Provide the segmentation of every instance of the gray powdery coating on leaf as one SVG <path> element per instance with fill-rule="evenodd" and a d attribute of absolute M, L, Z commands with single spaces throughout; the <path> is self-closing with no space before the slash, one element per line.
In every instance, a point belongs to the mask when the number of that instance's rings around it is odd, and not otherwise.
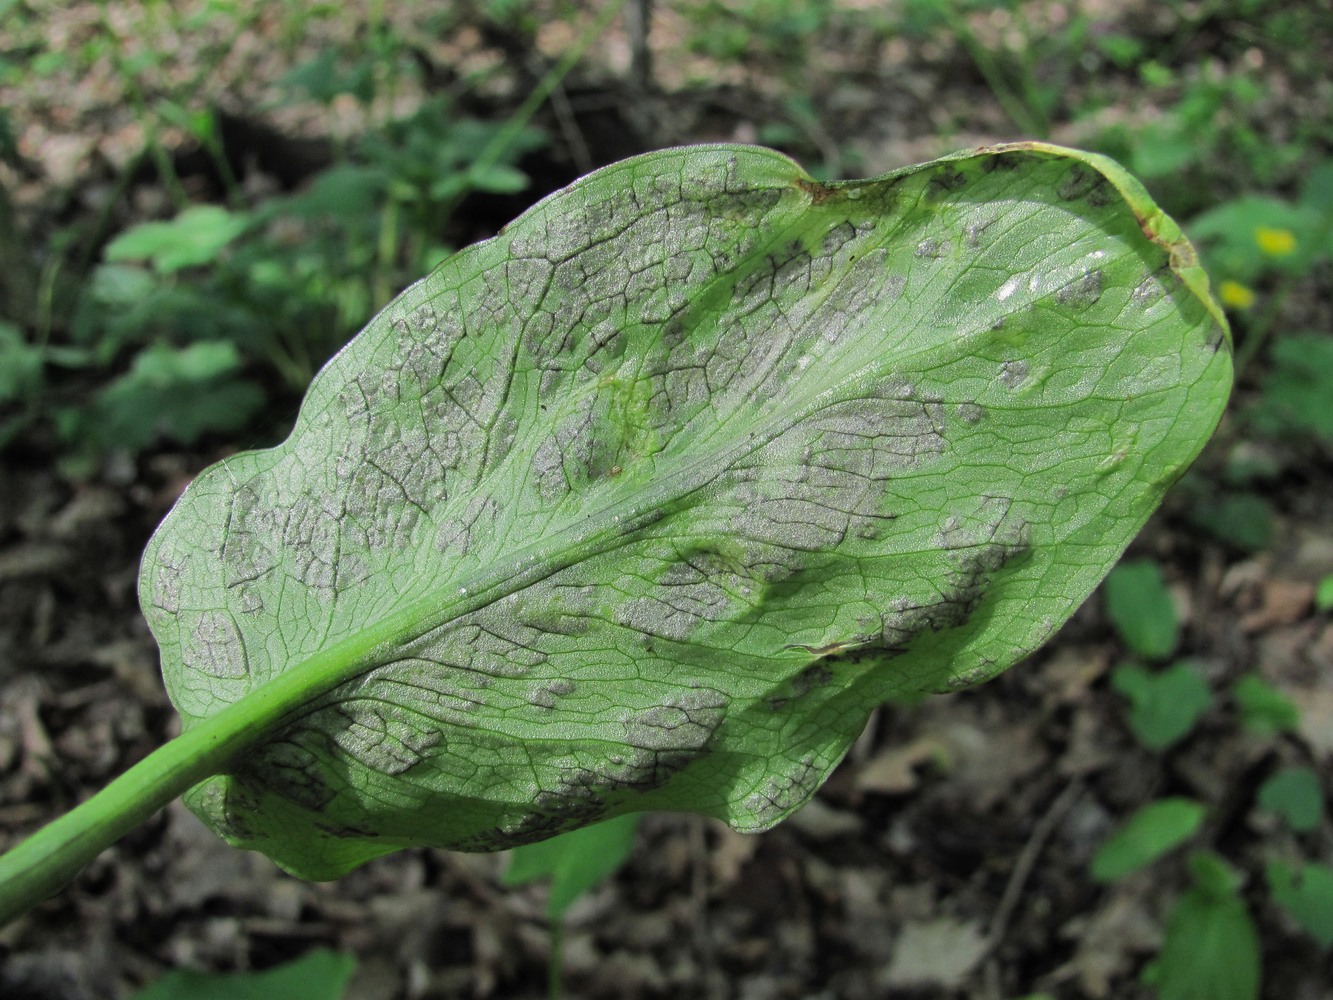
<path fill-rule="evenodd" d="M 881 612 L 873 630 L 853 639 L 850 647 L 828 658 L 830 665 L 842 660 L 854 663 L 867 657 L 895 656 L 907 652 L 915 639 L 923 635 L 964 626 L 987 598 L 994 574 L 1024 558 L 1031 550 L 1031 528 L 1024 520 L 1011 514 L 1012 502 L 1003 497 L 983 498 L 980 509 L 971 517 L 948 516 L 942 523 L 936 543 L 952 565 L 939 582 L 937 597 L 922 602 L 896 597 Z"/>
<path fill-rule="evenodd" d="M 245 824 L 244 810 L 238 807 L 236 795 L 244 794 L 250 784 L 256 789 L 266 788 L 298 805 L 315 812 L 324 811 L 338 794 L 326 778 L 323 755 L 306 744 L 321 741 L 317 735 L 307 731 L 294 736 L 276 739 L 264 745 L 236 771 L 234 781 L 228 791 L 225 816 L 230 832 L 239 837 Z M 319 747 L 326 755 L 328 747 Z"/>
<path fill-rule="evenodd" d="M 952 242 L 946 239 L 928 238 L 919 242 L 915 249 L 915 257 L 937 259 L 949 256 L 952 252 Z"/>
<path fill-rule="evenodd" d="M 997 380 L 1008 389 L 1018 389 L 1026 382 L 1028 375 L 1028 363 L 1022 359 L 1002 362 Z"/>
<path fill-rule="evenodd" d="M 1086 164 L 1074 162 L 1070 164 L 1056 188 L 1058 198 L 1067 201 L 1085 199 L 1094 207 L 1104 207 L 1112 203 L 1117 197 L 1106 177 L 1099 171 Z"/>
<path fill-rule="evenodd" d="M 761 829 L 771 827 L 807 801 L 817 791 L 825 776 L 825 769 L 817 765 L 814 757 L 806 756 L 792 763 L 767 780 L 763 789 L 750 796 L 746 802 L 746 807 L 755 816 L 755 829 Z"/>
<path fill-rule="evenodd" d="M 397 703 L 380 699 L 346 698 L 323 713 L 317 713 L 309 724 L 312 729 L 321 729 L 333 745 L 367 769 L 391 776 L 402 774 L 423 760 L 425 752 L 440 744 L 443 739 L 442 733 L 426 724 L 418 713 L 409 711 Z"/>
<path fill-rule="evenodd" d="M 610 753 L 599 766 L 562 773 L 560 787 L 546 794 L 547 808 L 565 797 L 577 800 L 601 799 L 604 795 L 628 790 L 643 791 L 661 787 L 675 773 L 705 754 L 710 739 L 724 720 L 727 698 L 711 688 L 681 691 L 666 702 L 629 716 L 622 721 L 624 750 Z"/>
<path fill-rule="evenodd" d="M 1157 275 L 1148 273 L 1136 287 L 1132 295 L 1132 300 L 1135 305 L 1145 308 L 1153 306 L 1167 295 L 1167 290 Z"/>
<path fill-rule="evenodd" d="M 1102 294 L 1103 273 L 1100 269 L 1093 269 L 1083 276 L 1058 290 L 1055 297 L 1059 304 L 1079 309 L 1085 309 L 1095 304 Z"/>
<path fill-rule="evenodd" d="M 180 610 L 181 591 L 185 567 L 183 563 L 175 561 L 175 554 L 165 547 L 158 554 L 156 565 L 152 567 L 152 606 L 171 616 L 177 616 Z"/>
<path fill-rule="evenodd" d="M 722 693 L 710 689 L 698 688 L 684 691 L 664 703 L 624 719 L 624 742 L 633 752 L 627 757 L 611 760 L 613 767 L 606 772 L 609 786 L 632 785 L 660 786 L 669 775 L 700 756 L 724 719 L 728 700 Z"/>
<path fill-rule="evenodd" d="M 660 558 L 665 570 L 657 579 L 657 585 L 649 596 L 631 600 L 621 605 L 616 614 L 616 623 L 644 635 L 683 641 L 690 637 L 699 624 L 724 620 L 731 603 L 731 595 L 756 585 L 747 565 L 737 566 L 705 549 L 696 549 L 683 552 L 664 552 Z"/>
<path fill-rule="evenodd" d="M 555 758 L 554 782 L 533 789 L 532 807 L 523 818 L 485 834 L 465 847 L 487 850 L 513 846 L 545 838 L 574 824 L 592 822 L 605 815 L 609 807 L 628 794 L 639 794 L 662 787 L 673 775 L 708 754 L 709 742 L 724 720 L 728 700 L 719 691 L 692 687 L 623 720 L 623 747 L 594 751 L 570 748 L 563 758 Z"/>
<path fill-rule="evenodd" d="M 868 397 L 826 405 L 719 478 L 713 492 L 714 503 L 729 509 L 728 516 L 712 530 L 730 540 L 727 553 L 715 546 L 669 547 L 654 553 L 661 570 L 650 593 L 623 603 L 616 612 L 617 623 L 645 634 L 678 641 L 688 640 L 700 625 L 729 619 L 737 605 L 758 605 L 767 586 L 791 577 L 814 554 L 835 550 L 854 529 L 860 539 L 875 539 L 890 516 L 883 508 L 884 484 L 945 451 L 943 404 L 917 397 L 914 387 L 891 378 L 875 386 Z"/>
<path fill-rule="evenodd" d="M 249 672 L 245 649 L 237 625 L 229 613 L 221 609 L 199 613 L 181 613 L 180 620 L 185 639 L 181 651 L 183 661 L 203 676 L 223 680 L 247 679 Z"/>

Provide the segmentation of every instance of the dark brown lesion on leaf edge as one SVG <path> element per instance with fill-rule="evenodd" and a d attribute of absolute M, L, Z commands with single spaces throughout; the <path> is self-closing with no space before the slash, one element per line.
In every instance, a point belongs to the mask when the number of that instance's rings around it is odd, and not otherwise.
<path fill-rule="evenodd" d="M 819 205 L 838 196 L 839 192 L 838 188 L 824 184 L 813 179 L 799 178 L 796 182 L 796 187 L 810 197 L 813 205 Z"/>

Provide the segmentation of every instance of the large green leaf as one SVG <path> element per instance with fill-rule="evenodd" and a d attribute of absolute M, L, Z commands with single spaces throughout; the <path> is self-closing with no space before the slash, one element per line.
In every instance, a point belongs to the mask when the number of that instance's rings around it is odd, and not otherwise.
<path fill-rule="evenodd" d="M 718 816 L 742 831 L 768 828 L 805 802 L 837 763 L 875 705 L 897 692 L 955 688 L 993 676 L 1048 638 L 1096 585 L 1214 428 L 1230 388 L 1229 336 L 1187 242 L 1130 177 L 1103 157 L 1022 143 L 964 153 L 875 180 L 822 185 L 776 152 L 725 146 L 663 151 L 600 170 L 538 204 L 496 238 L 459 253 L 388 306 L 314 381 L 290 439 L 274 449 L 237 455 L 203 473 L 188 489 L 146 550 L 141 600 L 162 649 L 164 676 L 187 731 L 232 704 L 246 706 L 227 773 L 195 787 L 186 800 L 221 835 L 307 877 L 324 878 L 405 845 L 494 850 L 630 811 L 682 808 Z"/>

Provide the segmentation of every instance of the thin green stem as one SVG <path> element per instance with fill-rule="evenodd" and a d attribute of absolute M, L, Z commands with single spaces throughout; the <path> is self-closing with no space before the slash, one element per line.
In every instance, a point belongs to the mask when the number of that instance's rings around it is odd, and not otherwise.
<path fill-rule="evenodd" d="M 564 923 L 562 918 L 556 918 L 551 921 L 550 934 L 550 948 L 548 962 L 548 968 L 547 991 L 549 1000 L 562 1000 L 564 994 L 563 985 L 563 937 Z"/>
<path fill-rule="evenodd" d="M 470 171 L 477 176 L 484 175 L 501 161 L 524 128 L 579 61 L 591 45 L 606 29 L 629 0 L 619 0 L 608 5 L 577 41 L 543 77 L 474 161 Z M 469 190 L 465 187 L 461 192 L 445 202 L 441 210 L 442 218 L 447 220 L 466 196 Z"/>
<path fill-rule="evenodd" d="M 157 169 L 161 183 L 169 195 L 177 212 L 183 211 L 190 206 L 191 202 L 170 155 L 161 140 L 157 126 L 141 103 L 135 102 L 136 111 L 140 120 L 144 127 L 149 153 Z"/>
<path fill-rule="evenodd" d="M 64 887 L 77 873 L 105 849 L 197 783 L 220 771 L 243 744 L 248 746 L 251 736 L 233 725 L 235 712 L 228 710 L 194 728 L 146 757 L 89 799 L 0 856 L 0 927 Z"/>
<path fill-rule="evenodd" d="M 365 669 L 368 657 L 389 635 L 388 628 L 372 629 L 335 645 L 279 675 L 214 716 L 201 721 L 134 766 L 93 797 L 0 856 L 0 926 L 61 889 L 98 854 L 199 782 L 228 770 L 238 756 L 269 737 L 313 699 Z"/>

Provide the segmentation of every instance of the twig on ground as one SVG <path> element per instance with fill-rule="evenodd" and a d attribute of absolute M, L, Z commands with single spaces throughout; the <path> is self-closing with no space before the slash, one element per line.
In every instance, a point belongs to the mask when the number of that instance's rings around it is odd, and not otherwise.
<path fill-rule="evenodd" d="M 998 1000 L 1003 994 L 999 987 L 999 972 L 994 956 L 1005 936 L 1008 926 L 1028 880 L 1044 847 L 1058 825 L 1083 791 L 1083 781 L 1075 777 L 1060 793 L 1034 827 L 1016 861 L 989 928 L 985 947 L 987 992 Z"/>

